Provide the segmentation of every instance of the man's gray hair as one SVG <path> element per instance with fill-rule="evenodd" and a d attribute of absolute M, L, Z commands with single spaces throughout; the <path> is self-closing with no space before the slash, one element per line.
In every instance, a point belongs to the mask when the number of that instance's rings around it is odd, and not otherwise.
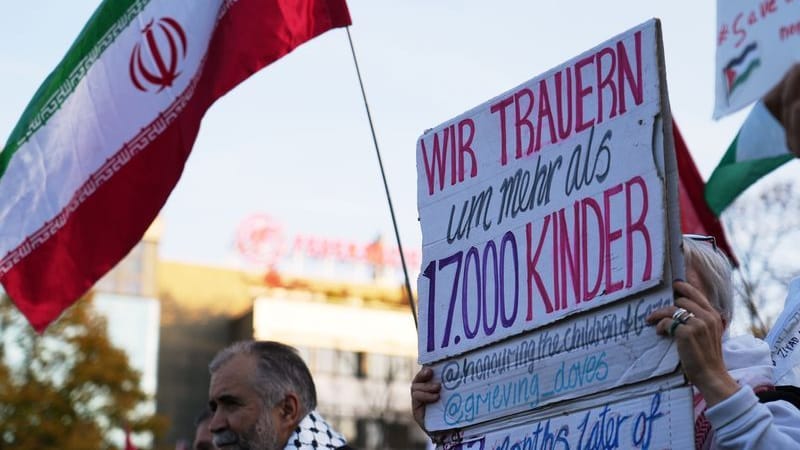
<path fill-rule="evenodd" d="M 233 344 L 219 352 L 210 363 L 209 370 L 212 375 L 221 367 L 236 355 L 246 355 L 256 358 L 257 364 L 256 384 L 255 388 L 259 391 L 265 404 L 271 407 L 284 398 L 287 393 L 294 392 L 299 398 L 304 415 L 314 410 L 317 403 L 315 386 L 309 370 L 295 348 L 278 342 L 270 341 L 241 341 Z"/>
<path fill-rule="evenodd" d="M 691 266 L 696 272 L 702 284 L 702 288 L 712 306 L 722 315 L 726 328 L 730 325 L 733 314 L 733 301 L 732 268 L 730 263 L 726 256 L 708 242 L 699 241 L 683 236 L 683 253 L 686 266 Z"/>

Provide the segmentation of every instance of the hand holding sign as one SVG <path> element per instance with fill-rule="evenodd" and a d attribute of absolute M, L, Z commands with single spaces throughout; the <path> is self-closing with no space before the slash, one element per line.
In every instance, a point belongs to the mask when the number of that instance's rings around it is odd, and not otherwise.
<path fill-rule="evenodd" d="M 415 420 L 420 427 L 425 430 L 424 420 L 426 405 L 439 400 L 439 393 L 442 384 L 432 381 L 433 375 L 433 371 L 428 367 L 423 367 L 416 375 L 412 381 L 411 389 L 412 409 L 413 415 Z"/>
<path fill-rule="evenodd" d="M 781 81 L 766 94 L 763 100 L 766 107 L 772 114 L 782 125 L 786 132 L 787 143 L 789 150 L 800 158 L 800 64 L 795 64 L 784 76 Z"/>
<path fill-rule="evenodd" d="M 722 337 L 726 328 L 730 322 L 732 302 L 731 267 L 725 256 L 721 254 L 712 240 L 706 241 L 703 237 L 683 236 L 683 252 L 686 263 L 685 272 L 688 282 L 676 281 L 672 285 L 676 295 L 675 305 L 659 309 L 646 318 L 648 323 L 656 325 L 658 334 L 674 337 L 684 373 L 702 394 L 708 406 L 712 406 L 728 398 L 738 390 L 739 386 L 729 373 L 723 355 Z"/>
<path fill-rule="evenodd" d="M 697 288 L 703 285 L 698 276 L 695 268 L 687 267 L 687 277 L 692 284 L 681 281 L 674 282 L 673 289 L 681 296 L 675 300 L 675 305 L 658 310 L 648 317 L 649 322 L 657 325 L 658 334 L 666 335 L 672 333 L 676 342 L 684 373 L 703 395 L 708 405 L 712 406 L 729 397 L 739 389 L 738 383 L 728 374 L 723 357 L 721 340 L 725 326 L 720 314 L 712 306 L 701 289 Z M 678 318 L 672 318 L 680 307 L 693 315 L 681 322 L 675 322 Z"/>

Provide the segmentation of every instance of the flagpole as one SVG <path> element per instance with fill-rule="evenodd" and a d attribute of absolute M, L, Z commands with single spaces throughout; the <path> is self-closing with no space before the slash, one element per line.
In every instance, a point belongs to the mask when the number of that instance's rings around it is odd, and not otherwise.
<path fill-rule="evenodd" d="M 399 253 L 405 281 L 405 287 L 408 299 L 408 303 L 412 314 L 415 326 L 418 330 L 418 321 L 409 277 L 396 218 L 384 168 L 374 127 L 357 59 L 349 27 L 345 27 L 362 95 L 376 154 L 387 199 Z"/>

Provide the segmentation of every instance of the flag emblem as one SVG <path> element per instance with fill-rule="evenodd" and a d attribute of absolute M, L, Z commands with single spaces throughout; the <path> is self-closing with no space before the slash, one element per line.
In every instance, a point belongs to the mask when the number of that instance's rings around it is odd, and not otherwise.
<path fill-rule="evenodd" d="M 726 81 L 728 99 L 737 87 L 742 85 L 756 69 L 760 66 L 761 62 L 758 53 L 758 46 L 756 42 L 752 42 L 744 48 L 742 52 L 727 63 L 723 69 L 723 74 Z"/>
<path fill-rule="evenodd" d="M 181 73 L 178 69 L 179 60 L 183 60 L 186 56 L 187 46 L 186 34 L 181 26 L 175 19 L 168 17 L 162 17 L 157 21 L 151 20 L 142 31 L 143 41 L 136 43 L 130 56 L 129 69 L 131 80 L 137 89 L 144 92 L 149 91 L 148 87 L 157 88 L 156 93 L 161 92 L 165 87 L 170 87 Z"/>

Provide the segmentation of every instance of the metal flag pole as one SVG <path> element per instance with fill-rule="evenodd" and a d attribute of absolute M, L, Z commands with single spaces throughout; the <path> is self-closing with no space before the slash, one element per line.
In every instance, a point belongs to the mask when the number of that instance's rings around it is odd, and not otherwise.
<path fill-rule="evenodd" d="M 408 299 L 408 303 L 411 310 L 415 326 L 418 330 L 418 319 L 409 277 L 394 209 L 388 186 L 384 168 L 374 127 L 357 59 L 349 27 L 345 27 L 360 87 L 369 124 L 386 195 L 401 261 L 405 282 L 405 287 Z"/>

